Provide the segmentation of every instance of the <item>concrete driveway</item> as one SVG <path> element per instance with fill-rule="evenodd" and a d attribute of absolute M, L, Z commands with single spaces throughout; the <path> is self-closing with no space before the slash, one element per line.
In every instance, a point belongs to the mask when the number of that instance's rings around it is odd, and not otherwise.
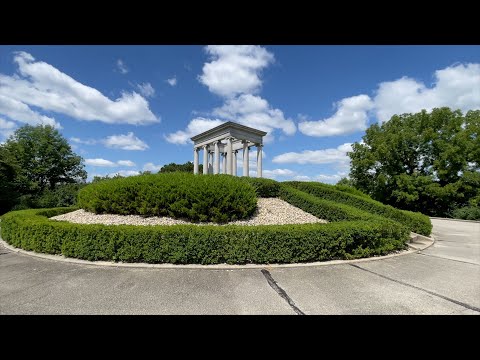
<path fill-rule="evenodd" d="M 291 268 L 277 268 L 233 270 L 191 269 L 148 269 L 92 266 L 46 260 L 12 252 L 0 246 L 0 314 L 293 314 L 480 314 L 480 223 L 432 219 L 435 244 L 428 249 L 415 253 L 380 260 L 349 264 Z"/>

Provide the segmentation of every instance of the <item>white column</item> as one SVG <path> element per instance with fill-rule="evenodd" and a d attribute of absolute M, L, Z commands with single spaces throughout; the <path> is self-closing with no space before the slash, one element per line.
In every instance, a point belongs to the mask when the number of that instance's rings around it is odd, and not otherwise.
<path fill-rule="evenodd" d="M 204 145 L 203 148 L 204 153 L 203 154 L 203 173 L 204 175 L 208 174 L 208 145 Z"/>
<path fill-rule="evenodd" d="M 220 157 L 219 150 L 219 143 L 217 140 L 214 144 L 215 148 L 214 163 L 214 174 L 219 174 L 220 172 L 220 162 L 219 155 Z"/>
<path fill-rule="evenodd" d="M 226 153 L 222 153 L 223 160 L 222 169 L 222 173 L 224 174 L 228 173 L 226 171 L 227 168 L 226 163 Z"/>
<path fill-rule="evenodd" d="M 258 144 L 257 147 L 257 177 L 261 178 L 262 176 L 262 149 L 263 145 L 262 144 Z"/>
<path fill-rule="evenodd" d="M 249 152 L 248 141 L 244 141 L 243 144 L 243 176 L 249 177 Z"/>
<path fill-rule="evenodd" d="M 208 174 L 213 174 L 213 152 L 209 151 L 209 161 Z"/>
<path fill-rule="evenodd" d="M 198 148 L 194 148 L 194 174 L 198 174 L 199 166 L 199 159 Z"/>
<path fill-rule="evenodd" d="M 232 175 L 233 171 L 233 164 L 232 143 L 232 139 L 233 138 L 229 137 L 225 140 L 227 140 L 227 149 L 226 153 L 227 159 L 227 174 Z"/>
<path fill-rule="evenodd" d="M 234 151 L 233 152 L 233 175 L 236 176 L 237 176 L 237 155 L 238 151 L 236 150 Z"/>

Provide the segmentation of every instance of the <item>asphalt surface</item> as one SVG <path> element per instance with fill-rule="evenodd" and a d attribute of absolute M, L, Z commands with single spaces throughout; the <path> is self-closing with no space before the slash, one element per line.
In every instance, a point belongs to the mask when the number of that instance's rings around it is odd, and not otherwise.
<path fill-rule="evenodd" d="M 144 269 L 82 265 L 42 259 L 12 252 L 0 246 L 0 314 L 292 314 L 480 314 L 480 223 L 432 219 L 436 241 L 432 247 L 416 253 L 380 260 L 350 264 L 289 268 L 266 267 L 262 269 L 228 270 L 194 269 Z"/>

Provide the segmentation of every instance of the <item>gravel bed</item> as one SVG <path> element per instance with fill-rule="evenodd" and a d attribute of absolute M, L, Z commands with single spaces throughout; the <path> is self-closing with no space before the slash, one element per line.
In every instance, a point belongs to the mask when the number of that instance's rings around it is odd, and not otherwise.
<path fill-rule="evenodd" d="M 227 223 L 229 225 L 241 225 L 245 226 L 262 225 L 275 225 L 292 224 L 315 223 L 327 223 L 327 221 L 316 217 L 278 198 L 258 198 L 257 211 L 252 218 L 245 220 L 235 221 Z M 89 224 L 122 225 L 176 225 L 180 224 L 209 225 L 215 225 L 222 226 L 215 223 L 194 223 L 168 217 L 143 217 L 135 215 L 94 214 L 82 209 L 52 217 L 53 220 L 66 221 L 74 223 Z"/>

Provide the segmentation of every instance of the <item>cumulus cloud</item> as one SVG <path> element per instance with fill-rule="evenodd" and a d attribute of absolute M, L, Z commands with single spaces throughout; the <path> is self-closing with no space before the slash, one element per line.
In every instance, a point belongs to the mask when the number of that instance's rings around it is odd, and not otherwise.
<path fill-rule="evenodd" d="M 199 81 L 208 87 L 211 92 L 224 97 L 231 97 L 243 93 L 253 93 L 259 90 L 262 83 L 259 77 L 260 71 L 274 61 L 274 55 L 261 46 L 245 45 L 212 45 L 205 48 L 206 53 L 210 56 L 210 62 L 205 63 L 203 67 L 203 73 L 199 77 Z"/>
<path fill-rule="evenodd" d="M 268 132 L 267 137 L 273 138 L 273 129 L 281 129 L 287 135 L 293 135 L 296 131 L 296 127 L 292 119 L 286 119 L 281 110 L 272 108 L 267 101 L 259 96 L 248 94 L 243 94 L 236 98 L 227 99 L 223 106 L 214 109 L 212 114 L 221 118 L 232 120 L 241 124 Z M 266 142 L 269 142 L 266 137 Z"/>
<path fill-rule="evenodd" d="M 298 181 L 312 181 L 312 180 L 310 176 L 302 175 L 297 175 L 293 177 L 293 180 Z"/>
<path fill-rule="evenodd" d="M 149 171 L 153 173 L 155 173 L 159 171 L 161 169 L 162 165 L 155 165 L 155 164 L 151 162 L 147 162 L 149 163 L 144 164 L 143 169 L 143 171 Z"/>
<path fill-rule="evenodd" d="M 290 177 L 295 175 L 297 173 L 289 169 L 276 169 L 272 170 L 264 169 L 266 170 L 262 170 L 262 175 L 265 177 L 274 179 L 278 177 Z"/>
<path fill-rule="evenodd" d="M 2 77 L 4 76 L 0 74 L 0 113 L 8 117 L 12 120 L 32 125 L 36 125 L 41 124 L 54 126 L 56 129 L 61 128 L 60 124 L 53 118 L 39 114 L 38 112 L 32 110 L 24 103 L 18 100 L 12 98 L 7 95 L 4 95 L 1 93 L 6 92 L 2 85 Z"/>
<path fill-rule="evenodd" d="M 254 94 L 261 88 L 262 82 L 260 78 L 260 71 L 274 61 L 274 56 L 264 48 L 260 46 L 233 46 L 208 46 L 204 49 L 210 57 L 210 61 L 204 64 L 203 73 L 199 77 L 199 81 L 206 86 L 213 93 L 226 98 L 223 105 L 214 109 L 207 115 L 217 119 L 199 118 L 193 119 L 188 125 L 186 130 L 181 130 L 170 134 L 166 137 L 169 142 L 181 144 L 190 144 L 189 138 L 199 133 L 191 131 L 198 123 L 207 124 L 219 124 L 223 121 L 232 121 L 268 132 L 263 141 L 268 144 L 274 140 L 274 130 L 279 129 L 287 135 L 295 135 L 296 129 L 294 121 L 286 117 L 280 109 L 274 108 L 264 99 Z M 202 127 L 204 132 L 209 128 Z"/>
<path fill-rule="evenodd" d="M 111 161 L 105 159 L 99 158 L 94 158 L 92 159 L 85 159 L 85 164 L 88 165 L 98 167 L 115 167 L 118 165 L 117 164 Z"/>
<path fill-rule="evenodd" d="M 101 141 L 106 147 L 110 148 L 126 150 L 138 150 L 142 151 L 148 149 L 149 147 L 147 144 L 133 134 L 133 132 L 130 132 L 126 135 L 115 135 L 109 136 Z"/>
<path fill-rule="evenodd" d="M 5 138 L 7 138 L 13 135 L 16 125 L 14 122 L 8 121 L 4 119 L 0 118 L 0 134 Z"/>
<path fill-rule="evenodd" d="M 125 74 L 129 72 L 129 70 L 123 60 L 119 59 L 118 58 L 116 65 L 117 65 L 117 69 L 123 74 Z"/>
<path fill-rule="evenodd" d="M 139 175 L 139 171 L 133 170 L 121 170 L 111 173 L 108 174 L 109 177 L 112 177 L 116 175 L 120 175 L 125 177 Z"/>
<path fill-rule="evenodd" d="M 28 107 L 34 106 L 45 111 L 50 111 L 69 116 L 78 120 L 91 121 L 100 121 L 112 124 L 146 124 L 155 123 L 161 121 L 150 111 L 148 101 L 136 92 L 123 92 L 119 98 L 111 100 L 96 89 L 85 85 L 81 83 L 49 64 L 41 61 L 35 61 L 32 55 L 25 52 L 17 52 L 14 56 L 14 61 L 18 67 L 18 72 L 11 76 L 0 74 L 0 112 L 14 120 L 30 123 L 43 123 L 53 125 L 58 125 L 53 118 L 41 115 Z"/>
<path fill-rule="evenodd" d="M 165 136 L 166 140 L 171 143 L 184 145 L 192 143 L 190 138 L 201 133 L 211 129 L 224 123 L 224 121 L 216 119 L 215 120 L 199 117 L 190 121 L 190 122 L 185 130 L 180 130 L 174 133 L 171 133 Z"/>
<path fill-rule="evenodd" d="M 315 177 L 316 179 L 317 180 L 321 182 L 334 184 L 338 182 L 342 177 L 342 176 L 338 174 L 334 174 L 328 175 L 320 174 Z"/>
<path fill-rule="evenodd" d="M 132 167 L 136 166 L 136 165 L 133 161 L 127 160 L 121 160 L 117 161 L 117 163 L 119 166 L 123 166 Z"/>
<path fill-rule="evenodd" d="M 357 131 L 364 131 L 367 127 L 368 115 L 372 114 L 381 123 L 389 120 L 394 114 L 415 113 L 423 109 L 430 111 L 434 108 L 447 106 L 453 109 L 459 109 L 464 111 L 480 109 L 480 63 L 470 63 L 468 64 L 456 64 L 434 72 L 434 84 L 430 87 L 421 82 L 406 76 L 396 80 L 383 82 L 378 85 L 373 100 L 368 96 L 364 94 L 343 99 L 336 103 L 337 111 L 332 117 L 317 121 L 304 121 L 299 124 L 299 129 L 303 134 L 316 137 L 348 134 Z"/>
<path fill-rule="evenodd" d="M 368 117 L 367 112 L 373 107 L 373 103 L 369 96 L 361 94 L 361 95 L 345 98 L 336 103 L 337 112 L 332 117 L 317 121 L 304 121 L 299 124 L 299 131 L 306 135 L 319 137 L 324 136 L 329 136 L 345 134 L 349 134 L 358 131 L 366 130 Z"/>
<path fill-rule="evenodd" d="M 381 122 L 388 121 L 394 114 L 413 113 L 418 112 L 424 109 L 430 112 L 433 108 L 447 106 L 454 109 L 459 109 L 465 112 L 468 110 L 480 109 L 480 64 L 476 63 L 470 63 L 468 64 L 459 64 L 436 71 L 434 75 L 435 80 L 432 87 L 427 87 L 424 83 L 408 77 L 403 77 L 394 81 L 384 82 L 380 83 L 374 99 L 376 117 Z"/>
<path fill-rule="evenodd" d="M 111 167 L 126 166 L 131 167 L 135 166 L 135 163 L 129 160 L 120 160 L 116 162 L 100 158 L 94 158 L 90 159 L 85 159 L 85 164 L 88 165 L 98 167 Z"/>
<path fill-rule="evenodd" d="M 173 87 L 176 86 L 177 82 L 177 80 L 176 76 L 173 77 L 166 80 L 166 81 L 169 85 Z"/>
<path fill-rule="evenodd" d="M 153 97 L 155 94 L 155 90 L 152 85 L 148 82 L 140 84 L 138 84 L 136 86 L 137 88 L 143 96 L 148 97 Z"/>
<path fill-rule="evenodd" d="M 277 163 L 286 163 L 309 164 L 317 164 L 340 163 L 348 163 L 350 160 L 348 156 L 347 157 L 347 152 L 352 151 L 352 143 L 344 143 L 336 148 L 332 148 L 317 150 L 305 150 L 301 152 L 290 152 L 278 155 L 273 158 L 272 162 Z"/>
<path fill-rule="evenodd" d="M 72 142 L 78 144 L 93 145 L 97 143 L 99 141 L 92 139 L 83 140 L 77 137 L 71 137 L 70 140 Z"/>

